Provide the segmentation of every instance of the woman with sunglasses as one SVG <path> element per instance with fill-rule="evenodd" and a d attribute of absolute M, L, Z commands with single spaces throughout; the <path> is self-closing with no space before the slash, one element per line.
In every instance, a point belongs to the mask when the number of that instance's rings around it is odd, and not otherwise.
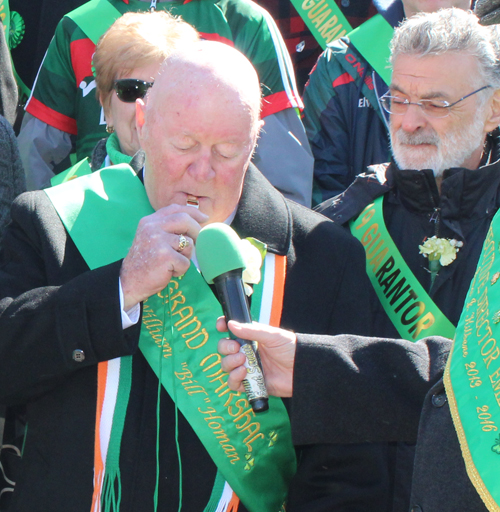
<path fill-rule="evenodd" d="M 135 100 L 144 98 L 154 82 L 155 77 L 163 60 L 178 46 L 192 43 L 198 39 L 198 34 L 192 26 L 164 11 L 148 13 L 127 13 L 117 20 L 100 39 L 97 45 L 93 60 L 97 96 L 101 104 L 109 137 L 98 142 L 92 154 L 91 166 L 94 171 L 109 165 L 124 163 L 129 163 L 139 147 L 135 124 Z"/>

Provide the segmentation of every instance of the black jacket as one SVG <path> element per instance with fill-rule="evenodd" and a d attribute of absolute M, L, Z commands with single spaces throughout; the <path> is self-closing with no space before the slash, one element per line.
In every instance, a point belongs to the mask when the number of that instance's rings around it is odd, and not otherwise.
<path fill-rule="evenodd" d="M 122 512 L 153 511 L 153 497 L 156 478 L 156 425 L 158 380 L 137 349 L 139 325 L 122 330 L 117 286 L 121 261 L 90 271 L 81 257 L 44 192 L 23 194 L 14 204 L 12 212 L 13 221 L 7 231 L 0 263 L 0 403 L 26 404 L 28 429 L 20 474 L 13 497 L 12 511 L 88 512 L 91 508 L 97 363 L 133 353 L 133 382 L 121 450 Z M 363 272 L 364 256 L 361 246 L 342 229 L 321 216 L 282 197 L 254 167 L 246 175 L 243 193 L 232 225 L 242 237 L 252 236 L 267 243 L 270 251 L 287 255 L 287 274 L 282 321 L 282 327 L 316 333 L 367 332 L 369 321 L 354 314 L 358 308 L 369 309 L 365 290 L 368 285 Z M 183 510 L 190 512 L 202 511 L 208 501 L 215 477 L 214 465 L 189 425 L 179 412 L 178 436 L 182 461 L 183 491 Z M 179 472 L 174 408 L 171 400 L 163 390 L 161 398 L 159 500 L 161 511 L 177 512 L 179 500 L 178 485 Z M 85 361 L 75 361 L 71 355 L 77 349 L 85 351 Z"/>
<path fill-rule="evenodd" d="M 294 395 L 292 399 L 292 430 L 295 442 L 304 445 L 313 445 L 319 443 L 353 443 L 362 440 L 377 443 L 404 441 L 417 444 L 409 511 L 414 512 L 487 512 L 486 508 L 467 475 L 443 386 L 442 376 L 452 341 L 442 338 L 427 338 L 416 343 L 400 340 L 367 338 L 347 336 L 332 337 L 299 335 L 294 374 Z"/>

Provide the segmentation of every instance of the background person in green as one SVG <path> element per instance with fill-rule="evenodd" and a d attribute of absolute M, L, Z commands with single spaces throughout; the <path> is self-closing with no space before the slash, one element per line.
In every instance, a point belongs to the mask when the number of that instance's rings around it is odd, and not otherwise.
<path fill-rule="evenodd" d="M 67 15 L 60 21 L 36 79 L 31 96 L 27 104 L 24 124 L 18 139 L 23 162 L 27 175 L 27 185 L 30 190 L 45 187 L 54 173 L 54 167 L 70 153 L 74 143 L 78 160 L 90 155 L 95 145 L 105 134 L 105 118 L 95 95 L 95 82 L 90 63 L 98 39 L 86 33 L 96 26 L 93 17 L 101 23 L 103 33 L 121 13 L 133 11 L 148 11 L 152 2 L 141 0 L 102 0 L 96 4 L 88 2 L 81 8 L 92 7 L 84 16 L 78 9 Z M 296 87 L 293 68 L 286 47 L 272 18 L 265 10 L 250 0 L 194 0 L 189 2 L 175 1 L 157 1 L 156 10 L 167 10 L 195 27 L 204 39 L 221 41 L 235 47 L 247 56 L 256 68 L 262 85 L 263 104 L 262 115 L 267 123 L 261 134 L 254 161 L 271 183 L 287 196 L 307 206 L 311 204 L 312 182 L 312 159 L 304 129 L 295 109 L 303 106 Z M 101 7 L 106 10 L 118 11 L 108 18 L 102 14 Z M 66 164 L 60 171 L 70 166 Z"/>
<path fill-rule="evenodd" d="M 181 380 L 186 355 L 198 350 L 188 344 L 177 322 L 170 328 L 171 318 L 203 308 L 213 293 L 189 262 L 200 226 L 217 221 L 229 222 L 240 237 L 253 237 L 268 245 L 266 262 L 286 259 L 280 326 L 323 333 L 368 332 L 370 306 L 365 293 L 368 283 L 363 271 L 363 252 L 360 244 L 333 222 L 281 196 L 250 162 L 261 125 L 259 79 L 250 62 L 239 52 L 221 43 L 205 41 L 170 54 L 162 67 L 147 102 L 137 101 L 137 131 L 145 153 L 144 186 L 129 168 L 103 170 L 50 189 L 23 194 L 15 204 L 0 264 L 0 403 L 26 405 L 29 428 L 11 507 L 19 511 L 87 512 L 99 502 L 99 488 L 105 503 L 115 487 L 99 486 L 102 471 L 97 463 L 107 445 L 114 456 L 104 456 L 107 472 L 121 481 L 121 504 L 113 510 L 151 512 L 156 509 L 168 512 L 224 509 L 233 493 L 222 490 L 213 459 L 187 419 L 188 413 L 212 415 L 213 395 L 227 391 L 225 376 L 215 362 L 209 379 L 198 364 L 198 383 L 206 392 L 191 395 L 202 403 L 184 410 L 175 406 L 187 394 Z M 260 482 L 267 492 L 250 489 L 234 511 L 277 512 L 280 507 L 258 508 L 253 502 L 276 494 L 282 473 L 294 471 L 290 464 L 266 472 Z M 274 460 L 274 446 L 279 446 L 289 419 L 281 429 L 258 436 L 251 450 L 242 451 L 239 468 L 251 474 L 260 468 L 257 446 Z M 223 395 L 221 401 L 243 416 L 237 420 L 210 418 L 210 428 L 227 430 L 236 422 L 241 430 L 264 422 L 247 409 L 245 396 Z M 161 338 L 159 356 L 170 347 L 173 358 L 157 357 L 175 390 L 169 395 L 160 383 L 143 350 L 144 334 L 148 347 L 158 348 L 147 332 L 152 321 Z M 109 446 L 97 432 L 105 429 L 112 402 L 101 401 L 102 368 L 115 369 L 120 365 L 117 393 L 110 391 L 117 373 L 103 380 L 110 396 L 116 396 L 115 419 L 122 429 L 111 428 Z M 91 264 L 88 259 L 113 250 L 125 232 L 124 252 L 103 264 Z M 221 310 L 217 304 L 205 326 L 214 333 L 205 342 L 217 362 L 215 322 Z M 174 287 L 182 288 L 196 276 L 199 281 L 182 297 L 175 294 Z M 130 215 L 146 205 L 149 213 L 129 224 Z M 152 317 L 147 298 L 160 303 L 157 318 Z M 116 175 L 116 189 L 107 188 L 107 176 Z M 81 228 L 87 253 L 74 233 Z M 365 313 L 361 320 L 352 312 L 359 308 Z M 188 198 L 197 202 L 199 209 L 187 205 Z M 254 287 L 252 307 L 259 301 Z M 103 223 L 109 226 L 98 238 Z M 70 211 L 71 228 L 64 211 Z"/>
<path fill-rule="evenodd" d="M 315 197 L 316 203 L 329 199 L 344 191 L 354 180 L 358 174 L 365 172 L 367 166 L 386 162 L 391 158 L 386 114 L 377 100 L 388 91 L 388 86 L 346 36 L 330 44 L 318 59 L 304 90 L 303 100 L 305 106 L 303 120 L 314 158 L 314 181 L 319 193 Z M 379 12 L 392 27 L 397 27 L 404 19 L 418 12 L 432 12 L 441 8 L 454 7 L 470 10 L 473 0 L 373 0 Z M 377 34 L 370 34 L 374 45 L 387 44 L 377 39 Z M 358 29 L 363 30 L 365 24 Z"/>

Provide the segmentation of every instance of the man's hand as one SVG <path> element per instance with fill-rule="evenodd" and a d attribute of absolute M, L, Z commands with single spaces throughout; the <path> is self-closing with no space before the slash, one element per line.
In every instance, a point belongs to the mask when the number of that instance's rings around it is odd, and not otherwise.
<path fill-rule="evenodd" d="M 127 311 L 132 307 L 165 288 L 172 277 L 177 277 L 184 274 L 188 270 L 194 242 L 201 228 L 200 224 L 206 221 L 208 217 L 195 208 L 173 204 L 163 208 L 148 216 L 141 219 L 131 248 L 123 261 L 120 273 L 120 277 L 124 298 L 124 310 Z M 189 245 L 180 251 L 180 235 L 184 236 Z"/>
<path fill-rule="evenodd" d="M 234 335 L 243 339 L 257 341 L 259 346 L 259 352 L 262 363 L 266 384 L 269 394 L 282 397 L 291 397 L 293 390 L 293 370 L 296 347 L 296 335 L 292 332 L 258 323 L 248 324 L 241 324 L 232 320 L 229 323 L 229 328 Z M 220 339 L 218 349 L 221 354 L 227 356 L 222 359 L 221 365 L 223 370 L 229 373 L 228 385 L 232 390 L 244 391 L 242 382 L 246 375 L 246 369 L 243 365 L 245 361 L 245 355 L 239 352 L 240 346 L 236 341 L 228 339 Z M 222 317 L 217 320 L 217 329 L 221 332 L 227 331 L 226 320 Z"/>

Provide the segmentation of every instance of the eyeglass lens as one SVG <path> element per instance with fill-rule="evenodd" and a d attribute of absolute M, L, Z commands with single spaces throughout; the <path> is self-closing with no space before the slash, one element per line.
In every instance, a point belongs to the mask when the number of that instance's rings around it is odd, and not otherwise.
<path fill-rule="evenodd" d="M 450 114 L 445 101 L 440 105 L 438 101 L 430 100 L 421 100 L 417 103 L 410 103 L 400 98 L 387 96 L 381 99 L 383 106 L 389 113 L 397 115 L 404 115 L 408 109 L 410 104 L 418 105 L 423 111 L 427 115 L 431 117 L 445 117 Z"/>

